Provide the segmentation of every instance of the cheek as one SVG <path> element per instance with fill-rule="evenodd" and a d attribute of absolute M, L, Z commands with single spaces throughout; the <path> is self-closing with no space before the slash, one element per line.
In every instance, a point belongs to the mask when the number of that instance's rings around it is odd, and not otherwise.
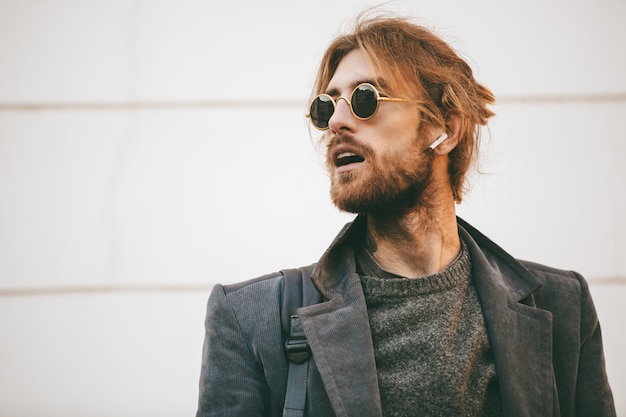
<path fill-rule="evenodd" d="M 317 150 L 321 153 L 325 155 L 327 154 L 331 136 L 328 132 L 329 131 L 326 131 L 313 140 Z"/>
<path fill-rule="evenodd" d="M 407 144 L 414 141 L 424 129 L 424 124 L 420 123 L 420 119 L 413 108 L 412 111 L 408 109 L 400 109 L 397 111 L 391 112 L 387 112 L 388 115 L 381 117 L 383 123 L 380 128 L 385 132 L 386 132 L 388 137 L 395 138 L 394 142 L 402 141 L 403 143 Z"/>
<path fill-rule="evenodd" d="M 420 138 L 417 133 L 410 131 L 406 131 L 400 136 L 393 137 L 391 142 L 385 151 L 380 153 L 379 163 L 381 167 L 388 169 L 392 169 L 409 172 L 415 169 L 422 164 L 427 156 L 424 151 Z"/>

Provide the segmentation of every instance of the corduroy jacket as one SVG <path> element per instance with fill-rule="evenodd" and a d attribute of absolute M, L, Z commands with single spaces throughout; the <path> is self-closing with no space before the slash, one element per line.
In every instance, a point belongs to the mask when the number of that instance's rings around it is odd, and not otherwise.
<path fill-rule="evenodd" d="M 600 326 L 586 281 L 578 274 L 515 259 L 463 220 L 458 218 L 460 236 L 468 246 L 472 263 L 472 274 L 481 303 L 494 356 L 504 415 L 508 417 L 615 417 L 613 397 L 606 376 Z M 288 365 L 284 352 L 280 315 L 283 280 L 281 274 L 270 274 L 256 279 L 228 286 L 216 285 L 209 298 L 206 320 L 197 417 L 280 417 L 282 413 L 286 388 Z M 312 352 L 312 361 L 308 375 L 306 415 L 312 417 L 382 417 L 375 360 L 365 300 L 354 260 L 354 244 L 364 237 L 367 218 L 359 216 L 343 229 L 319 261 L 312 280 L 325 301 L 318 304 L 300 308 L 298 312 Z"/>

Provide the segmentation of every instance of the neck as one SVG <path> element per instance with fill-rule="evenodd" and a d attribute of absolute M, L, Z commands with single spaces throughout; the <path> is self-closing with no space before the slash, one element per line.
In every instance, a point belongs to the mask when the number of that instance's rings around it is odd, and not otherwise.
<path fill-rule="evenodd" d="M 374 215 L 368 215 L 368 225 L 367 246 L 379 266 L 384 270 L 405 277 L 416 277 L 428 275 L 439 272 L 452 263 L 460 251 L 460 242 L 453 198 L 449 196 L 426 206 L 418 206 L 403 214 L 394 216 Z"/>

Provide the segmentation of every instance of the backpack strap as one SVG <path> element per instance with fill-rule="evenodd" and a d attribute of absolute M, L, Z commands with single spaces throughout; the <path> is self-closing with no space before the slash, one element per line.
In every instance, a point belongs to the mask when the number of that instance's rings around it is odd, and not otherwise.
<path fill-rule="evenodd" d="M 283 331 L 287 336 L 285 340 L 285 352 L 289 362 L 287 386 L 283 413 L 283 417 L 303 417 L 306 403 L 306 398 L 310 351 L 308 343 L 297 312 L 299 307 L 315 304 L 321 302 L 321 296 L 312 283 L 311 276 L 316 265 L 316 263 L 308 266 L 295 269 L 282 270 L 281 272 L 284 276 L 284 283 L 281 316 L 281 324 Z"/>
<path fill-rule="evenodd" d="M 315 264 L 295 269 L 289 269 L 281 270 L 280 273 L 285 277 L 283 291 L 281 315 L 281 322 L 283 334 L 290 335 L 291 315 L 297 315 L 297 309 L 303 306 L 315 305 L 321 301 L 321 296 L 313 284 L 311 278 L 313 272 L 317 264 Z"/>

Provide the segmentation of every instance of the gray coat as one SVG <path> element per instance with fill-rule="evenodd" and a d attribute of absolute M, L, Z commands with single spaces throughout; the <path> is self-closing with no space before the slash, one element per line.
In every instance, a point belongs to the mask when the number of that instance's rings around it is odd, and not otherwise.
<path fill-rule="evenodd" d="M 516 260 L 460 218 L 459 233 L 468 246 L 472 262 L 472 269 L 494 355 L 504 413 L 507 417 L 572 416 L 615 416 L 612 394 L 606 377 L 600 327 L 587 284 L 579 274 Z M 229 417 L 282 416 L 288 366 L 284 354 L 280 317 L 280 310 L 283 280 L 280 274 L 270 274 L 251 281 L 228 286 L 216 285 L 209 297 L 197 416 Z M 368 417 L 382 416 L 373 348 L 365 300 L 352 253 L 354 241 L 363 238 L 366 219 L 359 217 L 344 228 L 318 263 L 312 279 L 326 301 L 298 310 L 312 353 L 313 361 L 308 377 L 307 416 Z"/>

